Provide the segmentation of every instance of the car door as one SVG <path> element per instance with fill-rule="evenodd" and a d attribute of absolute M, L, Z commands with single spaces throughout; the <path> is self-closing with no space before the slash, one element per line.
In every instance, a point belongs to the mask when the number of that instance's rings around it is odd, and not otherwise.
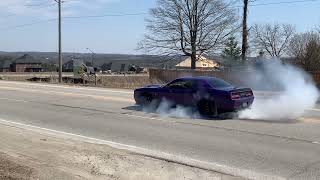
<path fill-rule="evenodd" d="M 192 105 L 194 100 L 193 96 L 196 91 L 195 88 L 194 82 L 191 80 L 185 80 L 181 79 L 173 82 L 167 85 L 167 92 L 165 98 L 170 101 L 176 103 L 174 104 L 188 105 Z"/>
<path fill-rule="evenodd" d="M 188 106 L 193 105 L 194 105 L 195 100 L 194 96 L 197 91 L 196 88 L 196 82 L 193 80 L 184 80 L 182 84 L 183 88 L 179 89 L 173 90 L 174 94 L 179 94 L 179 95 L 181 98 L 179 102 L 179 104 Z"/>

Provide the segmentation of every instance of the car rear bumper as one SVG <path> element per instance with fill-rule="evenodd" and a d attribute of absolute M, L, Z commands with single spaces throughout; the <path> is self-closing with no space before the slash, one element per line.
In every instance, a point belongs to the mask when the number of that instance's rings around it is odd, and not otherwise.
<path fill-rule="evenodd" d="M 252 97 L 248 97 L 250 98 L 243 98 L 238 100 L 234 100 L 233 105 L 234 109 L 239 109 L 248 108 L 252 105 L 254 98 Z"/>
<path fill-rule="evenodd" d="M 245 109 L 250 108 L 254 100 L 254 97 L 248 97 L 239 99 L 233 100 L 231 100 L 223 104 L 221 104 L 223 105 L 219 108 L 226 111 L 237 111 Z"/>

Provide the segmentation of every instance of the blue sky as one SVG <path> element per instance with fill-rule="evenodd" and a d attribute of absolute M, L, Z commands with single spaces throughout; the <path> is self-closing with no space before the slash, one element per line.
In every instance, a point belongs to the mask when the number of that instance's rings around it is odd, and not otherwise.
<path fill-rule="evenodd" d="M 57 51 L 57 22 L 55 19 L 57 15 L 57 7 L 54 0 L 0 0 L 0 51 Z M 95 18 L 89 18 L 67 19 L 63 20 L 63 50 L 70 52 L 88 52 L 85 48 L 89 48 L 98 53 L 119 53 L 123 54 L 140 53 L 135 50 L 138 41 L 142 40 L 145 32 L 145 18 L 149 16 L 146 14 L 131 16 L 114 16 Z M 271 22 L 288 23 L 296 25 L 297 32 L 307 31 L 315 27 L 320 24 L 320 0 L 299 3 L 289 4 L 267 5 L 250 7 L 249 24 Z M 63 5 L 63 16 L 90 16 L 110 14 L 120 14 L 147 13 L 149 9 L 156 5 L 156 0 L 67 0 Z M 297 1 L 295 0 L 256 0 L 255 4 L 264 3 L 270 3 L 282 1 Z M 18 27 L 17 26 L 31 23 L 32 25 Z M 241 7 L 237 11 L 241 16 Z M 39 22 L 48 20 L 52 19 L 54 20 L 47 22 Z M 240 6 L 242 0 L 238 0 Z"/>

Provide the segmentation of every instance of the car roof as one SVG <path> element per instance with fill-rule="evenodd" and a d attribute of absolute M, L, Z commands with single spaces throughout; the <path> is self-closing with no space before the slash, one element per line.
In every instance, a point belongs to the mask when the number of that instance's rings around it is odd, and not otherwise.
<path fill-rule="evenodd" d="M 211 80 L 220 79 L 218 78 L 206 76 L 199 76 L 195 77 L 182 77 L 177 79 L 184 80 L 202 80 L 206 81 Z"/>

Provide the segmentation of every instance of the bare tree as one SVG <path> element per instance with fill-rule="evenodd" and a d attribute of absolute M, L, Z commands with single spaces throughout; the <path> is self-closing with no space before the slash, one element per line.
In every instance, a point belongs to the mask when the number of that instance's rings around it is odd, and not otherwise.
<path fill-rule="evenodd" d="M 180 53 L 191 57 L 191 68 L 196 69 L 196 61 L 198 56 L 204 53 L 209 53 L 215 51 L 218 47 L 223 45 L 228 39 L 228 36 L 234 33 L 239 27 L 237 24 L 237 17 L 234 10 L 230 9 L 230 4 L 225 3 L 223 0 L 158 0 L 156 8 L 151 9 L 151 18 L 147 20 L 147 28 L 148 32 L 144 40 L 140 43 L 140 47 L 151 53 Z"/>
<path fill-rule="evenodd" d="M 306 33 L 296 34 L 291 40 L 289 46 L 289 51 L 291 56 L 295 57 L 296 60 L 298 65 L 302 66 L 305 70 L 309 71 L 320 70 L 320 34 L 316 32 L 308 32 Z"/>
<path fill-rule="evenodd" d="M 279 57 L 285 53 L 286 53 L 290 39 L 294 35 L 295 31 L 295 27 L 289 24 L 267 24 L 261 25 L 257 24 L 255 25 L 254 25 L 252 30 L 253 32 L 253 45 L 254 43 L 256 49 L 259 50 L 263 50 L 267 52 L 271 57 Z"/>

